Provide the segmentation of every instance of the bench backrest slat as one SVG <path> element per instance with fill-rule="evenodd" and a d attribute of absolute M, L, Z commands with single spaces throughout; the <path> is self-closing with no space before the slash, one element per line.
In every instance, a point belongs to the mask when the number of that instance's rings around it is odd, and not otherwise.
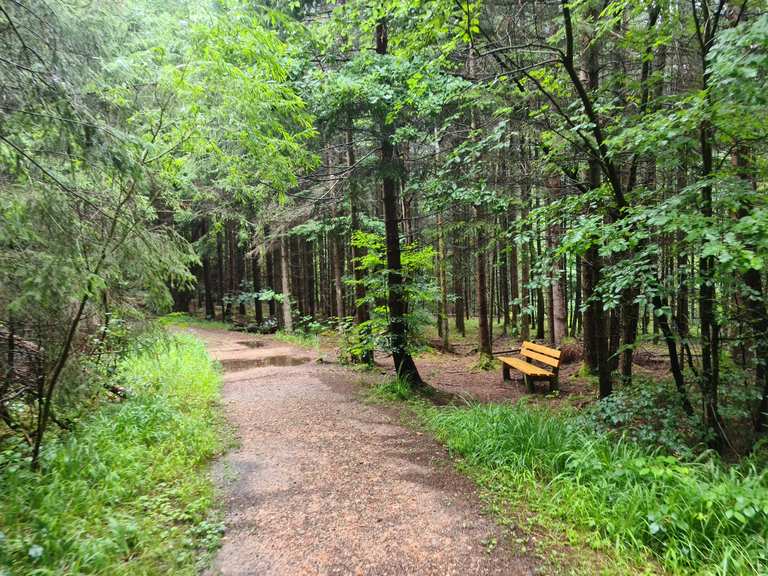
<path fill-rule="evenodd" d="M 523 344 L 523 350 L 528 349 L 543 355 L 551 357 L 557 359 L 559 359 L 561 355 L 561 351 L 556 349 L 551 348 L 531 342 L 525 341 Z"/>
<path fill-rule="evenodd" d="M 560 363 L 560 360 L 552 357 L 541 354 L 530 349 L 522 348 L 521 354 L 526 357 L 531 359 L 536 360 L 545 364 L 552 367 L 558 367 Z"/>
<path fill-rule="evenodd" d="M 536 361 L 551 367 L 556 371 L 559 370 L 561 351 L 541 345 L 536 344 L 531 342 L 525 341 L 521 349 L 521 355 L 526 358 Z"/>

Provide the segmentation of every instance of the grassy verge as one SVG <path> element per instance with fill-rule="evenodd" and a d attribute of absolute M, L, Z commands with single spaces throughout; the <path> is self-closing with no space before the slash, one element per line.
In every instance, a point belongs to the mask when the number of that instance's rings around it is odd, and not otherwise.
<path fill-rule="evenodd" d="M 316 334 L 301 332 L 293 332 L 291 333 L 283 331 L 279 331 L 274 334 L 274 338 L 281 341 L 291 344 L 306 348 L 319 348 L 320 342 L 320 337 Z"/>
<path fill-rule="evenodd" d="M 184 313 L 170 313 L 158 319 L 157 322 L 163 326 L 173 326 L 181 328 L 193 327 L 204 328 L 211 328 L 215 329 L 228 330 L 232 328 L 232 324 L 224 322 L 201 319 Z"/>
<path fill-rule="evenodd" d="M 223 423 L 218 404 L 220 377 L 202 343 L 190 336 L 178 336 L 153 342 L 145 350 L 125 359 L 118 369 L 118 382 L 132 390 L 129 399 L 119 403 L 104 403 L 94 414 L 78 423 L 77 428 L 47 446 L 40 473 L 33 473 L 24 462 L 14 463 L 15 453 L 9 449 L 0 455 L 6 461 L 0 473 L 0 574 L 27 575 L 107 574 L 118 575 L 197 574 L 218 545 L 222 529 L 214 503 L 214 489 L 206 464 L 224 448 Z"/>
<path fill-rule="evenodd" d="M 638 566 L 647 566 L 648 572 L 663 571 L 673 574 L 721 575 L 768 574 L 768 473 L 748 464 L 729 468 L 713 457 L 687 461 L 660 453 L 629 440 L 591 430 L 574 417 L 524 405 L 477 405 L 463 408 L 434 406 L 415 399 L 397 383 L 387 383 L 373 390 L 372 395 L 383 400 L 407 400 L 421 422 L 460 459 L 460 468 L 478 482 L 501 521 L 520 505 L 533 512 L 539 525 L 553 526 L 566 536 L 564 542 L 606 551 L 626 565 L 625 571 L 635 571 Z M 616 565 L 608 573 L 622 572 Z"/>
<path fill-rule="evenodd" d="M 594 536 L 594 543 L 603 547 L 612 547 L 622 554 L 651 556 L 669 572 L 683 574 L 764 574 L 768 565 L 768 477 L 752 468 L 726 468 L 714 460 L 683 462 L 671 456 L 660 455 L 638 445 L 613 436 L 599 435 L 583 429 L 570 419 L 526 406 L 478 405 L 465 409 L 428 407 L 421 412 L 426 423 L 451 450 L 464 458 L 464 462 L 485 487 L 508 497 L 519 496 L 541 513 L 589 530 Z"/>

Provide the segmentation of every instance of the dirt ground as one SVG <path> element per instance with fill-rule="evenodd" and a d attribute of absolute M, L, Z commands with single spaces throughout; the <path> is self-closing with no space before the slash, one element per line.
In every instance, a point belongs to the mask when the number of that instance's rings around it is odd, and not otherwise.
<path fill-rule="evenodd" d="M 534 558 L 513 553 L 505 543 L 513 527 L 499 527 L 485 515 L 473 484 L 454 470 L 445 450 L 428 436 L 402 424 L 396 410 L 363 402 L 359 374 L 334 364 L 318 362 L 317 354 L 273 339 L 217 330 L 188 328 L 204 340 L 224 368 L 224 399 L 228 418 L 237 431 L 240 445 L 221 460 L 217 468 L 226 499 L 225 538 L 210 574 L 232 576 L 383 575 L 524 575 L 537 573 Z"/>

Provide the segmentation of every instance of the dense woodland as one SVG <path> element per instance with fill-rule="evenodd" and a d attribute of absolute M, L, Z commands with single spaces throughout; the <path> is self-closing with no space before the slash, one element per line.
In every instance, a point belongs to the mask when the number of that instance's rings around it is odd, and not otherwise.
<path fill-rule="evenodd" d="M 583 343 L 584 370 L 598 375 L 600 397 L 609 396 L 616 381 L 631 382 L 633 349 L 647 339 L 663 343 L 682 407 L 706 423 L 712 448 L 726 449 L 730 425 L 763 431 L 768 399 L 768 372 L 765 367 L 768 321 L 763 282 L 766 230 L 763 196 L 767 19 L 760 3 L 465 3 L 441 2 L 323 2 L 254 7 L 244 3 L 132 3 L 85 10 L 69 5 L 5 3 L 2 13 L 3 303 L 4 379 L 1 405 L 4 424 L 37 439 L 51 417 L 58 386 L 103 349 L 136 310 L 176 310 L 198 309 L 209 318 L 253 323 L 259 331 L 309 329 L 318 322 L 331 322 L 344 332 L 350 360 L 369 361 L 375 349 L 392 353 L 400 374 L 414 384 L 422 382 L 411 356 L 427 325 L 436 324 L 445 350 L 469 318 L 478 318 L 478 354 L 491 355 L 493 317 L 502 322 L 502 333 L 559 345 L 573 338 Z M 20 401 L 39 413 L 32 424 Z"/>
<path fill-rule="evenodd" d="M 261 332 L 338 333 L 342 361 L 363 364 L 389 355 L 401 380 L 416 390 L 431 385 L 418 371 L 418 354 L 430 345 L 451 354 L 455 335 L 476 334 L 477 366 L 493 368 L 494 342 L 527 340 L 576 349 L 600 399 L 647 382 L 633 377 L 633 353 L 643 345 L 662 358 L 676 408 L 696 422 L 706 446 L 732 459 L 759 451 L 768 425 L 768 204 L 768 6 L 762 1 L 575 0 L 571 1 L 357 0 L 315 1 L 179 0 L 82 3 L 65 1 L 0 0 L 0 436 L 27 447 L 34 467 L 48 434 L 66 432 L 91 408 L 105 386 L 119 395 L 120 385 L 109 380 L 113 362 L 145 318 L 173 310 Z"/>

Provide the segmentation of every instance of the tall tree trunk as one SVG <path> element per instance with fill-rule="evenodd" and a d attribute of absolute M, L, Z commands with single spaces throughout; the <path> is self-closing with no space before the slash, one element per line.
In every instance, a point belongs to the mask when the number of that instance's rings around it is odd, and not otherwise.
<path fill-rule="evenodd" d="M 766 306 L 763 282 L 760 269 L 750 268 L 742 274 L 742 281 L 745 287 L 740 297 L 747 314 L 750 331 L 750 338 L 754 343 L 755 369 L 755 381 L 761 392 L 761 396 L 754 418 L 756 434 L 762 434 L 768 431 L 768 365 L 768 310 Z M 738 146 L 733 153 L 733 162 L 739 177 L 751 191 L 753 195 L 757 195 L 758 190 L 754 164 L 750 150 L 743 146 Z M 748 218 L 753 207 L 750 197 L 746 196 L 736 215 L 738 219 Z"/>
<path fill-rule="evenodd" d="M 583 317 L 581 309 L 582 303 L 582 272 L 581 257 L 577 255 L 574 260 L 574 273 L 573 277 L 574 281 L 573 300 L 573 309 L 571 323 L 571 336 L 576 337 L 580 332 L 583 326 L 582 317 Z"/>
<path fill-rule="evenodd" d="M 478 307 L 479 349 L 480 354 L 490 356 L 492 352 L 490 339 L 489 324 L 487 286 L 486 261 L 487 256 L 484 252 L 484 248 L 487 243 L 481 224 L 484 219 L 484 212 L 481 207 L 475 206 L 475 223 L 477 226 L 475 247 L 476 253 L 476 295 Z"/>
<path fill-rule="evenodd" d="M 312 317 L 316 317 L 315 278 L 314 247 L 314 241 L 305 240 L 303 244 L 304 248 L 303 254 L 304 258 L 304 289 L 307 301 L 307 314 Z M 343 308 L 343 298 L 342 300 L 342 310 Z"/>
<path fill-rule="evenodd" d="M 437 218 L 438 236 L 438 276 L 440 287 L 440 299 L 439 314 L 440 334 L 442 341 L 442 349 L 445 351 L 450 350 L 448 314 L 448 290 L 446 270 L 447 262 L 447 256 L 444 229 L 444 225 L 442 213 L 439 213 Z"/>
<path fill-rule="evenodd" d="M 499 281 L 500 305 L 503 323 L 502 328 L 502 336 L 508 336 L 510 332 L 511 317 L 509 286 L 509 272 L 510 268 L 509 263 L 510 259 L 509 254 L 509 246 L 505 239 L 500 245 Z M 508 222 L 505 217 L 502 221 L 503 234 L 506 234 L 506 230 L 508 226 Z"/>
<path fill-rule="evenodd" d="M 336 317 L 340 320 L 346 316 L 345 312 L 343 288 L 343 266 L 344 254 L 339 232 L 334 230 L 332 234 L 332 241 L 333 253 L 332 260 L 334 284 L 335 304 L 335 311 Z M 334 209 L 333 215 L 336 219 L 336 213 Z"/>
<path fill-rule="evenodd" d="M 222 319 L 226 322 L 225 311 L 225 303 L 224 305 L 226 286 L 225 288 L 224 267 L 224 260 L 223 237 L 222 231 L 218 230 L 216 236 L 217 264 L 217 277 L 218 297 L 218 301 L 221 311 Z"/>
<path fill-rule="evenodd" d="M 393 358 L 398 377 L 412 386 L 422 386 L 424 383 L 408 350 L 407 333 L 407 322 L 405 315 L 407 304 L 405 297 L 401 268 L 400 237 L 398 226 L 398 212 L 397 183 L 395 179 L 394 150 L 392 139 L 395 127 L 388 123 L 386 117 L 381 117 L 378 122 L 381 133 L 381 170 L 383 178 L 382 184 L 388 273 L 388 292 L 389 328 Z M 386 20 L 382 19 L 377 22 L 375 31 L 376 37 L 376 52 L 380 55 L 387 54 L 388 37 Z"/>
<path fill-rule="evenodd" d="M 553 258 L 553 264 L 551 288 L 551 331 L 550 336 L 552 344 L 557 347 L 561 345 L 563 339 L 567 334 L 567 307 L 565 297 L 565 285 L 566 279 L 563 268 L 564 260 L 561 256 L 560 258 Z M 559 224 L 551 227 L 548 235 L 551 253 L 555 250 L 562 234 L 561 228 Z M 550 188 L 553 198 L 557 198 L 559 194 L 560 178 L 550 180 Z"/>
<path fill-rule="evenodd" d="M 704 421 L 711 434 L 710 448 L 720 451 L 724 448 L 726 439 L 718 405 L 720 348 L 720 326 L 715 312 L 716 304 L 715 255 L 704 255 L 699 258 L 700 285 L 699 290 L 699 318 L 701 334 L 702 372 L 702 393 L 704 405 Z M 693 6 L 692 10 L 699 42 L 702 76 L 702 89 L 708 101 L 711 97 L 708 89 L 711 73 L 708 53 L 715 42 L 721 10 L 714 14 L 710 13 L 709 2 L 702 2 L 699 7 Z M 715 132 L 709 118 L 704 117 L 699 126 L 699 142 L 701 158 L 701 178 L 704 183 L 700 192 L 700 211 L 705 220 L 713 219 L 713 188 L 711 182 L 714 166 L 713 142 L 715 137 Z"/>
<path fill-rule="evenodd" d="M 364 284 L 364 272 L 360 264 L 366 253 L 365 249 L 352 243 L 352 269 L 355 282 L 354 288 L 355 310 L 355 321 L 359 331 L 370 320 L 368 304 L 366 302 L 366 292 Z M 360 220 L 359 191 L 356 179 L 351 175 L 349 184 L 350 204 L 350 214 L 352 233 L 361 230 Z M 353 123 L 351 116 L 347 118 L 349 125 L 345 131 L 347 162 L 350 171 L 356 163 L 352 129 Z M 363 363 L 373 364 L 373 349 L 366 349 L 356 360 Z M 365 337 L 365 333 L 360 336 Z"/>
<path fill-rule="evenodd" d="M 512 333 L 516 336 L 519 332 L 520 303 L 519 276 L 519 270 L 518 247 L 514 240 L 509 247 L 509 269 L 510 287 L 511 313 Z M 512 225 L 516 219 L 516 212 L 513 208 L 512 217 Z"/>
<path fill-rule="evenodd" d="M 245 258 L 243 249 L 238 244 L 236 240 L 235 242 L 234 253 L 236 261 L 236 269 L 237 277 L 236 275 L 238 302 L 238 312 L 241 317 L 244 317 L 246 313 L 246 306 L 245 301 L 242 297 L 243 284 L 246 273 Z"/>
<path fill-rule="evenodd" d="M 227 222 L 225 226 L 225 236 L 226 268 L 227 296 L 224 315 L 226 321 L 232 321 L 232 304 L 235 297 L 235 275 L 233 249 L 234 242 L 232 231 L 233 227 L 231 223 Z"/>
<path fill-rule="evenodd" d="M 267 288 L 274 293 L 278 292 L 278 285 L 276 281 L 276 274 L 274 258 L 275 244 L 271 236 L 270 227 L 265 224 L 264 231 L 264 235 L 266 243 L 265 253 L 266 265 L 266 272 Z M 270 298 L 268 301 L 268 313 L 271 318 L 276 318 L 277 314 L 276 309 L 276 304 L 274 299 Z"/>
<path fill-rule="evenodd" d="M 289 243 L 287 239 L 287 230 L 280 234 L 280 262 L 281 266 L 282 296 L 283 300 L 282 304 L 283 322 L 284 329 L 288 332 L 293 332 L 293 325 L 291 307 L 290 280 L 290 266 Z"/>
<path fill-rule="evenodd" d="M 584 351 L 585 365 L 591 373 L 597 372 L 599 377 L 599 397 L 603 398 L 609 395 L 612 389 L 608 359 L 608 341 L 606 320 L 604 310 L 595 295 L 595 291 L 599 282 L 602 265 L 597 245 L 587 250 L 582 260 L 583 277 L 582 282 L 583 296 L 587 304 L 583 319 L 584 323 Z M 600 61 L 599 59 L 600 49 L 599 43 L 586 36 L 583 74 L 587 90 L 593 94 L 597 91 L 599 84 Z M 602 178 L 600 160 L 592 154 L 588 160 L 587 182 L 590 189 L 595 190 L 601 186 Z M 594 20 L 598 19 L 599 8 L 593 7 L 589 9 L 590 17 Z"/>
<path fill-rule="evenodd" d="M 261 281 L 261 274 L 260 255 L 261 247 L 257 245 L 254 249 L 251 261 L 252 280 L 253 290 L 256 295 L 254 299 L 254 306 L 255 322 L 258 324 L 262 324 L 264 320 L 263 313 L 262 302 L 259 297 L 262 290 Z"/>
<path fill-rule="evenodd" d="M 456 330 L 460 333 L 462 337 L 466 337 L 465 316 L 465 311 L 466 301 L 464 297 L 464 271 L 462 253 L 462 248 L 454 238 L 453 248 L 452 271 L 452 275 L 454 298 L 454 318 Z M 458 242 L 463 241 L 459 238 Z"/>
<path fill-rule="evenodd" d="M 527 239 L 520 244 L 521 257 L 521 339 L 525 341 L 530 339 L 531 304 L 530 299 L 530 267 L 531 259 L 530 242 Z M 530 179 L 526 176 L 523 180 L 520 193 L 521 203 L 521 214 L 522 220 L 526 220 L 528 216 L 530 204 Z M 529 167 L 527 155 L 525 147 L 525 143 L 521 140 L 519 146 L 522 169 L 524 174 L 529 174 Z"/>
<path fill-rule="evenodd" d="M 215 311 L 213 290 L 211 274 L 211 270 L 208 240 L 207 236 L 209 229 L 208 220 L 203 220 L 203 234 L 206 240 L 203 244 L 202 266 L 203 268 L 203 283 L 205 307 L 205 315 L 207 320 L 215 320 L 216 316 Z"/>
<path fill-rule="evenodd" d="M 539 281 L 536 290 L 536 338 L 542 340 L 545 338 L 545 309 L 544 292 L 540 282 Z M 541 242 L 541 231 L 537 229 L 535 244 L 536 246 L 536 254 L 539 261 L 543 258 L 543 254 Z M 540 204 L 538 197 L 536 203 L 536 208 L 538 208 Z"/>

